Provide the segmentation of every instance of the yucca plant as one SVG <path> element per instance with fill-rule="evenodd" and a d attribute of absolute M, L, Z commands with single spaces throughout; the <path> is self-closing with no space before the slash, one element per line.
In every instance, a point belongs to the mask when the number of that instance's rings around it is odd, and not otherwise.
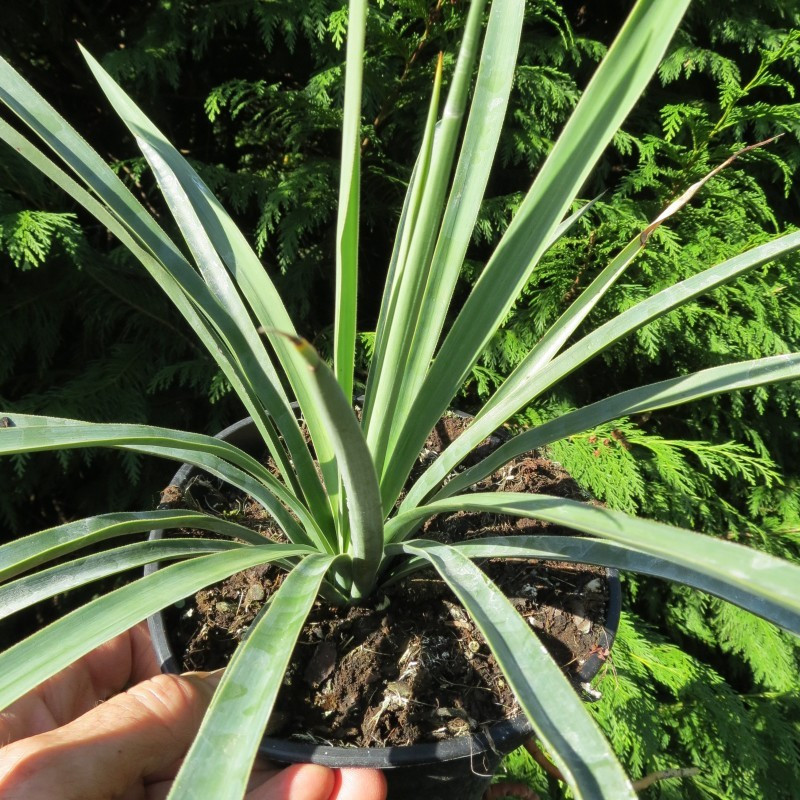
<path fill-rule="evenodd" d="M 24 124 L 0 123 L 1 138 L 65 190 L 127 246 L 169 295 L 218 364 L 257 427 L 279 475 L 225 440 L 143 425 L 109 425 L 5 412 L 0 453 L 16 454 L 64 448 L 109 446 L 190 463 L 248 493 L 274 518 L 287 540 L 276 544 L 225 517 L 178 509 L 103 514 L 40 532 L 0 547 L 0 607 L 4 616 L 77 585 L 148 563 L 177 562 L 95 599 L 0 654 L 0 709 L 114 635 L 159 610 L 238 571 L 277 560 L 290 571 L 233 656 L 169 797 L 240 798 L 296 640 L 318 595 L 339 604 L 364 602 L 385 583 L 432 565 L 476 622 L 533 727 L 578 798 L 634 798 L 629 780 L 581 700 L 529 626 L 477 566 L 475 558 L 545 558 L 604 565 L 683 582 L 748 609 L 795 633 L 800 632 L 800 569 L 790 563 L 720 539 L 552 496 L 470 492 L 471 486 L 521 454 L 615 418 L 660 409 L 714 394 L 800 378 L 800 353 L 716 367 L 629 390 L 512 436 L 489 456 L 461 472 L 458 466 L 483 439 L 581 365 L 656 318 L 800 246 L 800 232 L 780 236 L 648 297 L 586 335 L 577 336 L 590 311 L 641 250 L 652 231 L 691 197 L 696 185 L 628 244 L 581 294 L 477 414 L 465 432 L 408 486 L 409 475 L 429 433 L 444 414 L 548 247 L 584 212 L 575 196 L 655 70 L 689 0 L 643 0 L 635 6 L 470 294 L 447 326 L 448 310 L 486 186 L 512 85 L 524 0 L 493 0 L 481 46 L 486 0 L 473 0 L 443 111 L 439 114 L 443 59 L 437 65 L 428 120 L 398 225 L 360 415 L 354 411 L 362 76 L 367 11 L 365 0 L 350 0 L 337 235 L 334 354 L 332 370 L 295 329 L 265 270 L 244 237 L 198 175 L 90 55 L 85 57 L 100 86 L 147 158 L 188 248 L 177 247 L 92 148 L 5 62 L 0 63 L 0 98 Z M 423 520 L 458 508 L 535 518 L 567 526 L 578 536 L 524 535 L 443 544 L 414 537 Z M 125 544 L 69 562 L 64 555 L 127 534 L 184 526 L 214 532 L 214 539 L 178 538 Z M 28 129 L 38 136 L 57 158 L 46 155 L 19 131 Z M 474 65 L 480 63 L 468 112 Z M 26 574 L 58 557 L 58 565 Z"/>

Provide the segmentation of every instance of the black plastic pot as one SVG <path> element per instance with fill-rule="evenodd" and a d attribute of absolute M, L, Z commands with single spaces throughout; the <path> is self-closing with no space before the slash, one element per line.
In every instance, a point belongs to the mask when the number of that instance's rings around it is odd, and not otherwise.
<path fill-rule="evenodd" d="M 424 800 L 480 800 L 504 756 L 522 744 L 534 732 L 526 718 L 521 715 L 513 719 L 498 723 L 479 733 L 436 743 L 384 748 L 356 748 L 332 747 L 265 737 L 260 748 L 261 756 L 278 763 L 315 763 L 333 767 L 369 767 L 385 770 L 388 784 L 388 800 L 405 800 L 416 795 Z M 177 673 L 182 671 L 180 662 L 174 653 L 163 615 L 158 613 L 148 620 L 153 645 L 163 672 Z M 263 444 L 251 419 L 247 418 L 223 430 L 218 437 L 256 455 Z M 609 605 L 604 626 L 609 649 L 612 645 L 619 623 L 621 595 L 618 572 L 609 569 Z M 588 682 L 597 674 L 603 662 L 598 655 L 590 655 L 579 671 L 580 682 Z M 182 488 L 199 470 L 184 464 L 172 479 L 172 484 Z M 150 539 L 162 538 L 164 531 L 151 531 Z M 156 563 L 145 568 L 146 575 L 158 568 Z"/>

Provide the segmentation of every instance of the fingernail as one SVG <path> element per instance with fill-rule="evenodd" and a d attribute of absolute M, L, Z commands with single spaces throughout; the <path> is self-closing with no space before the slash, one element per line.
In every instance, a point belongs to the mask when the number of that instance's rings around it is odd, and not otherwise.
<path fill-rule="evenodd" d="M 182 677 L 187 677 L 200 680 L 203 684 L 212 688 L 216 688 L 220 681 L 224 672 L 224 668 L 211 671 L 193 671 L 182 674 Z"/>

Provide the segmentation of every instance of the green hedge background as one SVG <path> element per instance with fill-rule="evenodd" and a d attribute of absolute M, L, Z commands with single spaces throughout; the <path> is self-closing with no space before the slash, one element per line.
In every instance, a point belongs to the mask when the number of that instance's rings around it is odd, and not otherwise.
<path fill-rule="evenodd" d="M 249 233 L 302 331 L 325 353 L 331 326 L 333 248 L 346 3 L 332 0 L 148 0 L 134 4 L 110 0 L 30 0 L 0 18 L 0 52 L 82 131 L 156 214 L 167 216 L 135 147 L 96 90 L 73 41 L 79 40 L 116 76 L 218 192 Z M 795 0 L 696 0 L 656 77 L 582 192 L 586 199 L 603 195 L 578 228 L 551 251 L 464 389 L 463 409 L 473 410 L 616 250 L 685 189 L 740 148 L 782 132 L 780 140 L 743 156 L 705 186 L 688 207 L 655 233 L 645 252 L 586 323 L 593 326 L 651 292 L 799 224 L 800 159 L 800 3 Z M 160 292 L 109 235 L 7 150 L 0 150 L 0 404 L 3 408 L 104 421 L 145 422 L 213 433 L 243 415 L 224 381 Z M 798 644 L 753 616 L 693 591 L 626 577 L 623 624 L 608 667 L 597 684 L 604 697 L 592 707 L 634 778 L 664 768 L 697 766 L 699 776 L 652 785 L 645 796 L 667 798 L 800 798 L 800 709 Z M 800 542 L 800 385 L 791 383 L 616 422 L 552 446 L 551 453 L 594 495 L 613 507 L 707 531 L 796 559 Z M 363 126 L 362 357 L 367 358 L 394 228 L 421 131 L 436 55 L 444 49 L 447 75 L 466 11 L 465 0 L 374 2 L 369 19 Z M 658 321 L 581 370 L 562 390 L 526 411 L 536 421 L 635 385 L 726 362 L 800 349 L 800 258 L 773 264 Z M 462 292 L 476 277 L 631 4 L 530 0 L 514 91 L 498 159 L 463 276 Z M 136 456 L 95 452 L 7 459 L 0 463 L 2 539 L 98 511 L 153 505 L 174 468 Z M 565 796 L 525 755 L 507 761 L 508 775 L 525 779 L 546 799 Z"/>

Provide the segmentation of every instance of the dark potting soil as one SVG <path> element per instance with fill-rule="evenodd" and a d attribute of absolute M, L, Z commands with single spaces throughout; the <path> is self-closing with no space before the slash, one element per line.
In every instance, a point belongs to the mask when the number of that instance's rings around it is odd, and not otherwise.
<path fill-rule="evenodd" d="M 317 602 L 298 641 L 268 728 L 269 734 L 338 746 L 391 746 L 431 741 L 466 734 L 521 712 L 480 632 L 446 586 L 428 569 L 376 594 L 371 604 L 338 610 Z M 533 628 L 578 689 L 578 670 L 591 654 L 608 652 L 604 623 L 609 599 L 605 569 L 558 562 L 488 559 L 479 564 Z M 285 573 L 271 564 L 241 572 L 166 611 L 175 651 L 186 670 L 211 670 L 225 665 L 266 599 L 279 586 Z M 486 479 L 476 490 L 515 491 L 551 494 L 586 501 L 586 495 L 559 465 L 531 453 Z M 521 533 L 567 533 L 559 527 L 542 522 L 483 513 L 459 512 L 430 519 L 419 535 L 444 541 Z M 237 510 L 237 520 L 278 538 L 259 506 L 249 499 L 234 498 L 203 480 L 187 490 L 192 500 L 217 509 Z M 466 427 L 465 419 L 446 416 L 428 442 L 421 458 L 420 468 Z M 186 505 L 187 496 L 170 486 L 162 500 L 164 505 Z M 482 448 L 496 447 L 497 442 L 486 442 Z"/>

